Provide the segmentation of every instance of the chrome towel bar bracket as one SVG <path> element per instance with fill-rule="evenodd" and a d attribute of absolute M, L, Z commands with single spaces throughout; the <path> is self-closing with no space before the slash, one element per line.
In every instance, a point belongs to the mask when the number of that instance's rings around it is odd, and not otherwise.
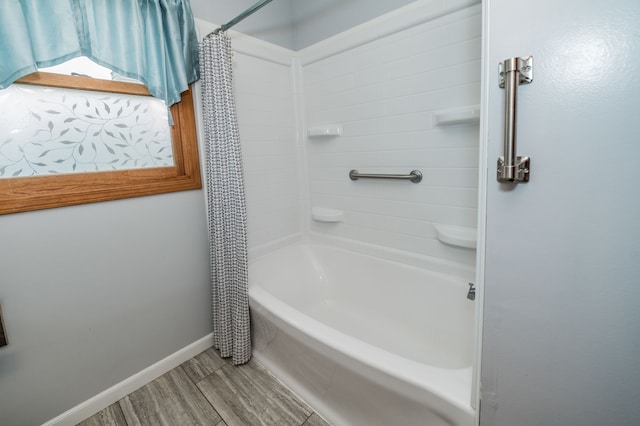
<path fill-rule="evenodd" d="M 361 178 L 372 179 L 380 179 L 403 180 L 408 180 L 414 183 L 419 183 L 422 179 L 422 173 L 418 170 L 412 170 L 408 175 L 392 174 L 369 174 L 359 173 L 356 169 L 349 171 L 349 178 L 354 181 Z"/>

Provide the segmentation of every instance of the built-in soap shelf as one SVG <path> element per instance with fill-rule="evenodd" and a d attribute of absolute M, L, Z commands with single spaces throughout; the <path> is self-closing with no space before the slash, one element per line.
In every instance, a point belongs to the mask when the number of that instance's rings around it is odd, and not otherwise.
<path fill-rule="evenodd" d="M 323 125 L 308 127 L 307 130 L 307 136 L 312 138 L 319 137 L 333 137 L 342 135 L 342 124 L 329 124 L 327 125 Z"/>
<path fill-rule="evenodd" d="M 438 126 L 442 126 L 473 123 L 479 123 L 480 113 L 480 105 L 473 105 L 471 106 L 435 111 L 433 114 L 434 118 L 434 124 Z"/>
<path fill-rule="evenodd" d="M 464 227 L 451 225 L 433 224 L 436 231 L 438 240 L 446 244 L 447 244 L 459 247 L 475 249 L 477 244 L 477 230 L 474 228 Z"/>
<path fill-rule="evenodd" d="M 322 207 L 312 207 L 311 215 L 313 220 L 320 222 L 333 223 L 340 222 L 344 222 L 345 216 L 344 211 L 340 210 Z"/>

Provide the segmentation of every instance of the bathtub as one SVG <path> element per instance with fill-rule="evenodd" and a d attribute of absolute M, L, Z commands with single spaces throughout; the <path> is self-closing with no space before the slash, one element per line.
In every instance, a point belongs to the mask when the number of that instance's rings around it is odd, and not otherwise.
<path fill-rule="evenodd" d="M 474 411 L 470 405 L 474 304 L 466 298 L 468 274 L 434 272 L 402 262 L 388 260 L 328 245 L 310 242 L 300 242 L 274 251 L 251 261 L 249 265 L 249 290 L 255 358 L 334 425 L 474 425 Z"/>

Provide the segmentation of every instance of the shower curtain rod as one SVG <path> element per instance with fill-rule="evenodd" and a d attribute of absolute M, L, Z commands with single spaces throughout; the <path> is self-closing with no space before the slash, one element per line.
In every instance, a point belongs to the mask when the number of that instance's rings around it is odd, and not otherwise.
<path fill-rule="evenodd" d="M 246 18 L 260 9 L 269 3 L 274 0 L 261 0 L 240 14 L 230 21 L 208 34 L 208 35 L 212 34 L 216 34 L 221 31 L 225 31 Z"/>

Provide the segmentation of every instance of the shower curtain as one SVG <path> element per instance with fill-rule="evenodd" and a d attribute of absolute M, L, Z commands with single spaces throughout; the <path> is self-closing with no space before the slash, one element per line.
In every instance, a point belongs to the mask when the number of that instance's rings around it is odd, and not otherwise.
<path fill-rule="evenodd" d="M 246 363 L 251 356 L 246 227 L 246 211 L 239 132 L 234 98 L 230 39 L 225 32 L 207 35 L 200 45 L 201 96 L 203 108 L 205 137 L 207 204 L 213 307 L 214 346 L 220 350 L 221 356 L 230 357 L 235 365 Z"/>

